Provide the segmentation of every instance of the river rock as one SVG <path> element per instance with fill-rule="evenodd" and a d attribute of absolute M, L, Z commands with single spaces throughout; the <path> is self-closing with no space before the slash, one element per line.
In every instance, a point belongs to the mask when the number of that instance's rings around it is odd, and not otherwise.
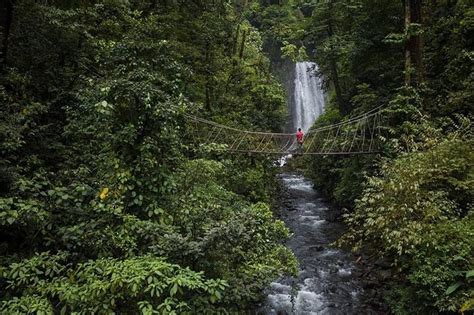
<path fill-rule="evenodd" d="M 322 251 L 324 250 L 324 246 L 322 245 L 317 245 L 309 247 L 310 250 L 314 250 L 318 252 Z"/>
<path fill-rule="evenodd" d="M 370 289 L 375 288 L 379 286 L 379 283 L 375 280 L 370 279 L 370 280 L 365 281 L 362 285 L 362 287 L 366 290 L 366 294 Z"/>
<path fill-rule="evenodd" d="M 391 267 L 390 262 L 389 263 L 386 259 L 380 258 L 375 261 L 374 265 L 382 269 L 387 269 Z"/>

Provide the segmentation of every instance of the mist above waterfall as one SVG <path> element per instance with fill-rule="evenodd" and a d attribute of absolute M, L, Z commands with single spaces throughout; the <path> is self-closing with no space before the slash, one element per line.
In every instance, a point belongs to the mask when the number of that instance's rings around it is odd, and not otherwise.
<path fill-rule="evenodd" d="M 323 113 L 325 105 L 325 97 L 320 78 L 316 74 L 318 67 L 315 63 L 309 62 L 298 62 L 295 66 L 294 95 L 293 102 L 290 102 L 292 117 L 293 133 L 298 128 L 302 128 L 303 132 L 308 132 L 315 120 Z"/>

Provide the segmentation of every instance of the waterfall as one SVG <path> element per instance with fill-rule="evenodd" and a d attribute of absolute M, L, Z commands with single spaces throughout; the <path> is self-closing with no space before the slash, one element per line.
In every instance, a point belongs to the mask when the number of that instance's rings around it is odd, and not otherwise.
<path fill-rule="evenodd" d="M 323 113 L 325 104 L 325 98 L 321 84 L 321 80 L 316 74 L 318 67 L 315 63 L 309 62 L 298 62 L 296 64 L 294 86 L 294 97 L 291 111 L 292 115 L 293 131 L 291 132 L 296 132 L 297 128 L 302 128 L 303 132 L 308 132 L 315 120 Z"/>
<path fill-rule="evenodd" d="M 289 101 L 289 110 L 291 114 L 291 121 L 290 123 L 291 129 L 288 133 L 296 133 L 297 129 L 301 128 L 304 133 L 308 132 L 313 124 L 319 116 L 323 113 L 325 105 L 325 96 L 322 87 L 322 81 L 317 74 L 318 66 L 312 62 L 299 62 L 295 64 L 294 81 L 294 85 L 291 87 L 290 94 L 292 89 L 293 94 Z M 288 158 L 292 158 L 292 153 L 279 159 L 278 164 L 283 167 L 287 162 Z M 295 138 L 292 147 L 291 145 L 290 151 L 294 151 L 297 147 Z"/>

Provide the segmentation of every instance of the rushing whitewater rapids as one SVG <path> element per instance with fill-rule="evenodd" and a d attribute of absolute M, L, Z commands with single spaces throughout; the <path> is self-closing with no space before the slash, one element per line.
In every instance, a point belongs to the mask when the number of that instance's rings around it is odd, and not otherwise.
<path fill-rule="evenodd" d="M 268 289 L 265 304 L 259 309 L 258 314 L 293 314 L 297 315 L 316 314 L 378 314 L 363 305 L 360 298 L 363 290 L 359 279 L 352 274 L 357 270 L 353 263 L 354 259 L 350 253 L 329 247 L 331 243 L 338 239 L 344 230 L 344 224 L 329 221 L 330 211 L 313 187 L 312 182 L 306 179 L 301 175 L 284 173 L 279 176 L 283 186 L 287 193 L 285 205 L 281 211 L 282 218 L 293 234 L 287 245 L 295 254 L 299 262 L 300 268 L 298 276 L 294 278 L 290 277 L 275 280 Z M 294 132 L 300 127 L 306 133 L 317 118 L 324 110 L 324 95 L 319 78 L 314 75 L 315 63 L 302 62 L 295 65 L 294 99 L 289 104 Z M 280 160 L 281 165 L 285 164 L 288 155 Z"/>
<path fill-rule="evenodd" d="M 293 234 L 287 245 L 295 254 L 301 266 L 297 278 L 289 277 L 276 280 L 267 291 L 267 296 L 264 307 L 260 310 L 259 314 L 293 314 L 297 315 L 316 314 L 377 314 L 377 312 L 366 308 L 360 298 L 363 292 L 360 280 L 352 274 L 358 270 L 353 262 L 354 258 L 350 253 L 330 247 L 330 244 L 336 240 L 344 230 L 343 224 L 326 220 L 330 215 L 330 210 L 314 189 L 311 181 L 305 179 L 302 175 L 284 173 L 279 176 L 287 192 L 288 199 L 291 203 L 291 208 L 283 209 L 283 219 Z"/>

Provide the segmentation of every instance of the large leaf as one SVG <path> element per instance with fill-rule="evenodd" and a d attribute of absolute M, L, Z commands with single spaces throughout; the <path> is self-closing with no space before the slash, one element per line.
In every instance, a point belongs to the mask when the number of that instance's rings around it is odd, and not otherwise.
<path fill-rule="evenodd" d="M 452 293 L 458 289 L 462 284 L 461 282 L 458 282 L 452 285 L 447 289 L 445 293 L 448 295 Z"/>

